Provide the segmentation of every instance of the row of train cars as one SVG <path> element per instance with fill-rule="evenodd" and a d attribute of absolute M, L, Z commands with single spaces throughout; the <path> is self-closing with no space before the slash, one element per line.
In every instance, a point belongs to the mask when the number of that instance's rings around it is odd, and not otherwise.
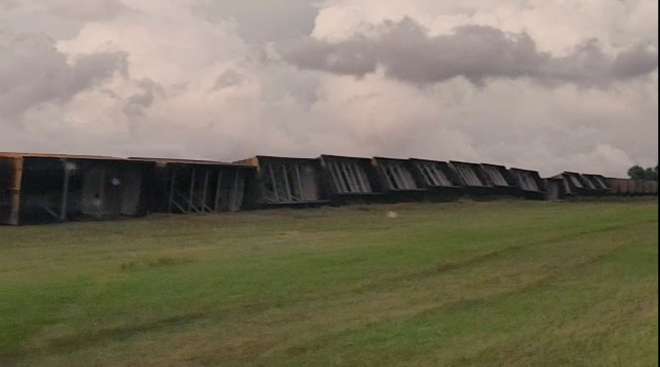
<path fill-rule="evenodd" d="M 491 164 L 418 159 L 366 158 L 326 155 L 315 158 L 303 158 L 260 156 L 232 163 L 214 161 L 135 157 L 123 158 L 100 156 L 60 155 L 31 153 L 0 153 L 0 224 L 12 225 L 142 216 L 152 213 L 210 213 L 284 206 L 298 206 L 337 205 L 354 202 L 393 202 L 417 200 L 440 201 L 454 200 L 461 197 L 484 198 L 515 197 L 540 200 L 559 200 L 574 197 L 616 195 L 657 195 L 657 182 L 605 177 L 601 175 L 566 172 L 542 179 L 537 171 Z"/>

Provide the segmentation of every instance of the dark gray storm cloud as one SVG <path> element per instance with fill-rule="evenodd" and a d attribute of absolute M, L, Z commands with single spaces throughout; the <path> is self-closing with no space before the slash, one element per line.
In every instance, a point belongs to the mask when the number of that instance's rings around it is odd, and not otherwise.
<path fill-rule="evenodd" d="M 387 21 L 371 29 L 367 35 L 359 34 L 338 42 L 330 42 L 308 37 L 298 44 L 281 48 L 285 60 L 301 68 L 355 76 L 363 76 L 382 67 L 387 76 L 400 80 L 420 84 L 436 83 L 460 76 L 480 85 L 489 78 L 530 78 L 551 82 L 556 81 L 588 86 L 605 85 L 617 80 L 632 78 L 648 74 L 658 68 L 658 51 L 638 44 L 615 55 L 608 55 L 595 40 L 574 47 L 568 55 L 559 57 L 539 50 L 534 40 L 527 33 L 510 33 L 488 26 L 462 26 L 455 28 L 452 34 L 432 36 L 421 26 L 413 20 L 406 18 L 398 22 Z"/>
<path fill-rule="evenodd" d="M 116 72 L 127 74 L 127 55 L 122 52 L 103 52 L 79 55 L 69 63 L 66 56 L 55 48 L 52 40 L 45 36 L 30 34 L 0 34 L 0 87 L 0 110 L 5 118 L 17 115 L 29 108 L 41 103 L 55 101 L 62 104 L 79 92 L 95 85 L 100 82 L 109 78 Z"/>

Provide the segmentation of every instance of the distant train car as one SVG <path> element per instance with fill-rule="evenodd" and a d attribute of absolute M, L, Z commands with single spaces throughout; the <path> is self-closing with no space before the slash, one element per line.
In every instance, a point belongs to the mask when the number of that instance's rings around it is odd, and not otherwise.
<path fill-rule="evenodd" d="M 456 161 L 450 161 L 450 165 L 461 181 L 461 184 L 465 193 L 474 197 L 482 197 L 506 195 L 510 195 L 514 190 L 512 185 L 501 171 L 501 166 L 480 164 L 476 163 Z"/>
<path fill-rule="evenodd" d="M 636 180 L 628 179 L 627 181 L 628 191 L 630 195 L 639 195 L 641 192 L 641 187 Z"/>
<path fill-rule="evenodd" d="M 658 185 L 657 181 L 647 180 L 635 180 L 627 178 L 605 178 L 606 181 L 609 187 L 610 194 L 622 196 L 657 195 L 658 193 Z"/>
<path fill-rule="evenodd" d="M 609 185 L 608 185 L 604 176 L 595 174 L 582 174 L 583 179 L 586 181 L 589 187 L 593 191 L 595 195 L 602 195 L 607 194 L 610 190 Z"/>
<path fill-rule="evenodd" d="M 635 180 L 627 178 L 607 178 L 601 175 L 595 174 L 582 174 L 567 172 L 561 174 L 554 177 L 562 182 L 567 196 L 600 196 L 605 195 L 624 196 L 653 195 L 657 194 L 657 182 L 653 181 Z"/>
<path fill-rule="evenodd" d="M 609 192 L 611 195 L 622 196 L 626 196 L 630 194 L 629 189 L 629 182 L 628 184 L 629 179 L 617 178 L 606 178 L 607 184 L 609 188 Z"/>
<path fill-rule="evenodd" d="M 147 162 L 137 162 L 115 157 L 25 153 L 0 153 L 0 187 L 6 187 L 0 190 L 0 223 L 12 225 L 55 222 L 84 219 L 105 219 L 126 216 L 140 216 L 146 214 L 146 183 L 151 164 Z"/>
<path fill-rule="evenodd" d="M 378 174 L 370 158 L 365 158 L 329 155 L 321 155 L 320 159 L 325 185 L 328 191 L 328 196 L 333 202 L 340 203 L 354 201 L 377 201 L 382 200 L 383 194 L 382 188 L 379 181 Z"/>
<path fill-rule="evenodd" d="M 509 171 L 515 182 L 516 187 L 518 187 L 524 197 L 531 199 L 545 199 L 547 189 L 546 184 L 537 171 L 517 168 L 511 168 Z"/>
<path fill-rule="evenodd" d="M 564 176 L 555 176 L 543 179 L 543 183 L 545 187 L 545 193 L 544 198 L 545 200 L 554 201 L 561 200 L 571 196 L 570 188 Z"/>
<path fill-rule="evenodd" d="M 639 196 L 643 195 L 650 196 L 658 194 L 658 182 L 650 180 L 635 180 L 628 178 L 606 178 L 607 182 L 610 187 L 610 193 L 615 195 Z"/>
<path fill-rule="evenodd" d="M 459 198 L 463 193 L 462 182 L 453 168 L 447 162 L 422 159 L 411 158 L 410 161 L 413 169 L 413 173 L 422 187 L 426 188 L 428 192 L 427 198 L 431 199 L 448 200 L 454 200 Z"/>
<path fill-rule="evenodd" d="M 498 193 L 504 195 L 510 195 L 519 196 L 523 194 L 517 185 L 515 180 L 512 174 L 505 166 L 485 163 L 481 163 L 480 166 L 487 183 Z"/>
<path fill-rule="evenodd" d="M 648 180 L 644 180 L 646 181 L 643 181 L 643 194 L 646 195 L 657 195 L 658 191 L 658 186 L 657 181 Z"/>
<path fill-rule="evenodd" d="M 246 198 L 250 183 L 253 179 L 255 168 L 249 166 L 216 161 L 156 158 L 131 157 L 131 161 L 148 162 L 152 163 L 154 167 L 150 176 L 149 205 L 149 210 L 153 212 L 172 213 L 194 213 L 198 214 L 240 210 L 246 207 Z"/>
<path fill-rule="evenodd" d="M 562 181 L 562 191 L 564 196 L 589 196 L 599 194 L 601 192 L 593 182 L 587 179 L 580 174 L 575 172 L 570 172 L 566 171 L 551 178 Z"/>
<path fill-rule="evenodd" d="M 408 200 L 419 200 L 424 199 L 427 190 L 424 185 L 415 174 L 415 169 L 411 161 L 407 159 L 401 159 L 378 157 L 374 157 L 372 161 L 378 175 L 380 187 L 382 187 L 387 199 L 391 201 Z"/>
<path fill-rule="evenodd" d="M 322 182 L 322 176 L 320 160 L 308 158 L 278 157 L 272 156 L 256 156 L 256 157 L 236 162 L 256 167 L 256 201 L 258 206 L 299 206 L 320 205 L 328 202 Z"/>
<path fill-rule="evenodd" d="M 454 171 L 461 182 L 461 185 L 468 194 L 482 194 L 493 193 L 492 187 L 488 183 L 483 173 L 480 165 L 476 163 L 463 162 L 459 161 L 450 161 L 450 166 Z"/>

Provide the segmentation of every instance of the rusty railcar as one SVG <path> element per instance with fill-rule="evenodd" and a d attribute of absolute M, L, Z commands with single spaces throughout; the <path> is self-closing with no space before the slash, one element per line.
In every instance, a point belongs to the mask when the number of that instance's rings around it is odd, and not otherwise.
<path fill-rule="evenodd" d="M 635 180 L 628 178 L 613 178 L 609 177 L 605 179 L 609 188 L 610 195 L 625 196 L 654 195 L 658 195 L 658 185 L 657 181 L 649 180 Z"/>
<path fill-rule="evenodd" d="M 610 189 L 609 190 L 609 194 L 617 196 L 625 196 L 630 195 L 629 186 L 629 179 L 621 178 L 607 178 L 608 185 Z"/>

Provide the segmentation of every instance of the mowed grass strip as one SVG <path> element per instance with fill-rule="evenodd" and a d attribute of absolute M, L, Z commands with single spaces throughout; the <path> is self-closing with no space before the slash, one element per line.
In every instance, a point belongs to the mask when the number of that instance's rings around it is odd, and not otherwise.
<path fill-rule="evenodd" d="M 657 366 L 658 304 L 658 246 L 657 201 L 642 200 L 618 202 L 554 203 L 517 201 L 480 203 L 418 204 L 248 212 L 216 216 L 159 216 L 129 221 L 77 223 L 16 228 L 0 227 L 0 366 L 46 365 L 51 366 L 318 366 L 392 366 L 532 366 Z M 392 210 L 399 214 L 395 219 L 385 214 Z"/>

